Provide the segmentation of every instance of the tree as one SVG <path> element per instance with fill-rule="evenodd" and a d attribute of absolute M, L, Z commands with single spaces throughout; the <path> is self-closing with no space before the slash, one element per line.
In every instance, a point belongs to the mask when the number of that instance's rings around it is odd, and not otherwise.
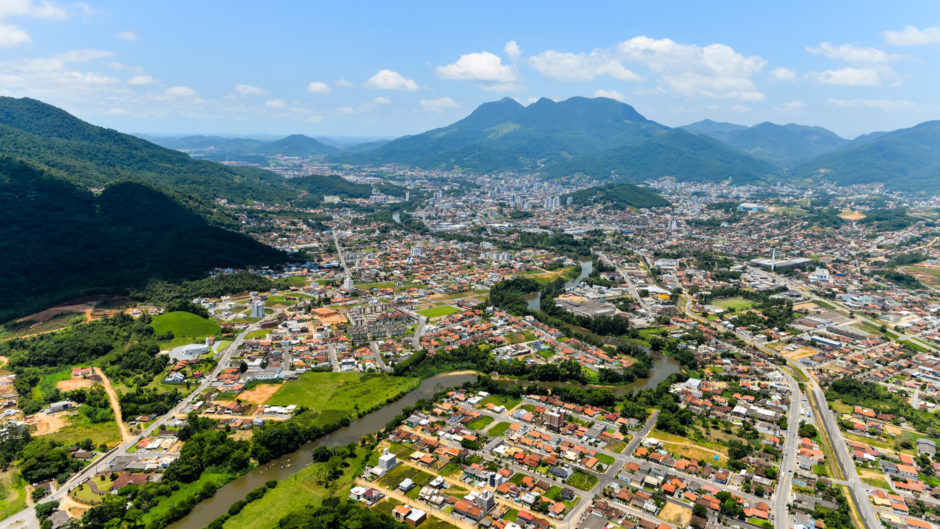
<path fill-rule="evenodd" d="M 247 372 L 248 368 L 247 364 L 244 360 L 240 362 L 239 369 L 239 373 L 243 373 Z"/>
<path fill-rule="evenodd" d="M 701 517 L 706 518 L 708 514 L 707 508 L 703 505 L 699 504 L 695 504 L 693 508 L 693 516 Z"/>

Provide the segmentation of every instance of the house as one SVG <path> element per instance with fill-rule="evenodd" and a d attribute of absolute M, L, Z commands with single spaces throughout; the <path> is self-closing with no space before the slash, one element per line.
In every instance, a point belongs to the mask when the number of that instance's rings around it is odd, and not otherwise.
<path fill-rule="evenodd" d="M 936 453 L 936 442 L 930 439 L 926 438 L 918 438 L 917 441 L 917 454 L 919 455 L 926 454 L 932 458 Z"/>
<path fill-rule="evenodd" d="M 384 494 L 377 490 L 370 487 L 368 488 L 360 486 L 355 486 L 350 491 L 349 498 L 353 500 L 362 502 L 370 506 L 373 505 L 384 498 Z"/>
<path fill-rule="evenodd" d="M 478 523 L 484 516 L 484 512 L 482 508 L 475 504 L 465 500 L 458 500 L 454 506 L 453 513 L 470 519 Z"/>

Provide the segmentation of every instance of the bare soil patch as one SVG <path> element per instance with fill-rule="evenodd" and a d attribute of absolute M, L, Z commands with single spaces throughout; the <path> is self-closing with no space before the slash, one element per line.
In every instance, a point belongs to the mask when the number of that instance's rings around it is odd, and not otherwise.
<path fill-rule="evenodd" d="M 61 412 L 53 414 L 40 413 L 33 414 L 28 423 L 36 426 L 36 430 L 35 435 L 42 435 L 54 433 L 66 426 L 67 422 L 68 412 Z"/>
<path fill-rule="evenodd" d="M 845 220 L 852 221 L 858 221 L 867 217 L 858 211 L 844 210 L 839 215 L 839 217 Z"/>
<path fill-rule="evenodd" d="M 94 383 L 93 381 L 82 378 L 74 378 L 60 381 L 55 386 L 62 391 L 70 391 L 87 388 L 91 387 Z"/>
<path fill-rule="evenodd" d="M 243 402 L 249 403 L 253 405 L 263 405 L 281 386 L 281 384 L 261 384 L 248 391 L 243 391 L 236 397 Z"/>

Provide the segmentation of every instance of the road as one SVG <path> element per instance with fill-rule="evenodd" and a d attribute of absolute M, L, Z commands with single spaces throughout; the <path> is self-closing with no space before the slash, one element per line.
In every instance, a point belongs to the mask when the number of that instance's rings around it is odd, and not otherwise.
<path fill-rule="evenodd" d="M 331 363 L 333 372 L 340 372 L 340 367 L 335 347 L 335 345 L 330 342 L 327 346 L 328 353 L 328 357 Z"/>
<path fill-rule="evenodd" d="M 417 351 L 421 349 L 420 341 L 425 332 L 426 326 L 428 319 L 424 316 L 408 308 L 402 307 L 399 309 L 418 321 L 418 326 L 412 338 L 413 349 Z"/>
<path fill-rule="evenodd" d="M 374 354 L 376 359 L 376 364 L 377 368 L 383 371 L 390 371 L 390 368 L 387 367 L 382 357 L 381 352 L 379 348 L 378 342 L 374 341 L 370 341 L 369 344 L 370 348 Z"/>
<path fill-rule="evenodd" d="M 123 420 L 119 400 L 117 395 L 109 379 L 99 367 L 93 367 L 94 371 L 101 379 L 115 416 L 115 420 L 121 433 L 122 441 L 129 441 L 132 437 L 126 425 Z"/>
<path fill-rule="evenodd" d="M 644 310 L 649 314 L 650 308 L 646 300 L 641 296 L 640 296 L 633 279 L 623 267 L 617 266 L 613 260 L 608 256 L 600 252 L 596 252 L 598 256 L 606 265 L 615 267 L 617 271 L 622 277 L 625 283 L 628 285 L 631 296 L 635 302 L 639 303 Z"/>
<path fill-rule="evenodd" d="M 118 445 L 77 473 L 72 476 L 53 493 L 46 497 L 44 501 L 58 500 L 89 478 L 100 472 L 110 471 L 110 466 L 116 457 L 126 455 L 128 449 L 136 444 L 139 440 L 152 434 L 197 399 L 214 382 L 216 378 L 229 363 L 232 355 L 244 341 L 248 333 L 260 329 L 260 324 L 277 316 L 284 309 L 280 309 L 258 322 L 248 327 L 224 350 L 216 366 L 195 390 L 181 400 L 175 407 L 152 423 L 149 427 L 138 435 Z M 39 523 L 35 516 L 34 509 L 30 507 L 0 522 L 0 529 L 15 528 L 39 528 Z"/>
<path fill-rule="evenodd" d="M 336 228 L 332 230 L 335 247 L 338 255 L 339 261 L 344 271 L 345 277 L 343 285 L 343 289 L 352 290 L 354 286 L 352 275 L 347 265 L 347 263 L 338 238 L 338 232 Z"/>

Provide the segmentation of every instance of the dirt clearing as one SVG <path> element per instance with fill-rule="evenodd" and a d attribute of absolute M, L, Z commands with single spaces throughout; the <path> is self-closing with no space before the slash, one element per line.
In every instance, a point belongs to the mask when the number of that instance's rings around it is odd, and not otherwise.
<path fill-rule="evenodd" d="M 658 517 L 663 520 L 678 527 L 687 527 L 691 520 L 692 514 L 692 510 L 672 503 L 667 502 L 659 514 Z"/>
<path fill-rule="evenodd" d="M 260 384 L 251 390 L 241 392 L 237 397 L 240 401 L 254 405 L 263 405 L 281 386 L 281 384 Z"/>
<path fill-rule="evenodd" d="M 36 426 L 36 430 L 35 435 L 42 435 L 54 433 L 66 426 L 67 420 L 69 413 L 65 412 L 61 412 L 53 414 L 47 414 L 39 412 L 33 415 L 27 422 Z"/>
<path fill-rule="evenodd" d="M 91 387 L 94 383 L 93 381 L 81 378 L 75 378 L 59 381 L 56 385 L 57 388 L 62 391 L 70 391 L 87 388 Z"/>

